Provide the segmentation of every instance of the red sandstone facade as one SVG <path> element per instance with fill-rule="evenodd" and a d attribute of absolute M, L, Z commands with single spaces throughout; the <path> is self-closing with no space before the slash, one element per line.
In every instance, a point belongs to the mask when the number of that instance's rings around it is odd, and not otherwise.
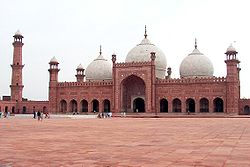
<path fill-rule="evenodd" d="M 49 71 L 50 75 L 49 88 L 49 101 L 30 101 L 23 99 L 22 94 L 23 87 L 22 80 L 22 47 L 23 45 L 22 40 L 23 36 L 17 32 L 14 36 L 14 40 L 13 44 L 14 48 L 12 69 L 11 92 L 11 97 L 0 101 L 0 108 L 1 112 L 8 111 L 12 113 L 31 113 L 38 110 L 46 112 L 57 113 L 68 113 L 77 112 L 82 114 L 86 113 L 101 112 L 129 112 L 164 113 L 184 113 L 188 112 L 195 113 L 216 113 L 239 114 L 250 114 L 250 99 L 240 99 L 240 84 L 239 75 L 240 69 L 236 51 L 227 51 L 225 61 L 227 68 L 227 73 L 226 77 L 194 78 L 185 78 L 173 79 L 169 76 L 164 79 L 157 79 L 155 69 L 156 67 L 155 62 L 156 54 L 152 52 L 150 61 L 142 62 L 136 62 L 116 63 L 116 55 L 112 55 L 112 60 L 113 64 L 112 71 L 112 80 L 92 81 L 86 81 L 84 73 L 84 69 L 77 69 L 76 78 L 76 82 L 58 82 L 59 68 L 59 63 L 55 60 L 51 60 Z"/>

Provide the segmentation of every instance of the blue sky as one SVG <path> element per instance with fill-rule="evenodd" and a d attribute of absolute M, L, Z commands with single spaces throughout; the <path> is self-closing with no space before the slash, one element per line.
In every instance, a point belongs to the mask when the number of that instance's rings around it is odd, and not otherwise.
<path fill-rule="evenodd" d="M 179 78 L 179 66 L 181 62 L 194 48 L 194 39 L 197 38 L 198 42 L 198 49 L 210 59 L 214 66 L 214 76 L 226 76 L 225 51 L 232 42 L 239 53 L 238 57 L 241 62 L 241 97 L 250 97 L 250 92 L 248 75 L 250 68 L 248 65 L 250 49 L 249 51 L 250 27 L 248 21 L 250 1 L 246 0 L 152 0 L 107 0 L 103 1 L 99 0 L 30 0 L 1 0 L 0 13 L 0 58 L 1 62 L 0 69 L 0 95 L 10 95 L 11 68 L 13 49 L 12 45 L 14 33 L 19 29 L 23 34 L 24 38 L 23 55 L 23 62 L 25 66 L 23 70 L 24 97 L 37 100 L 47 100 L 48 96 L 48 82 L 49 78 L 48 69 L 48 63 L 53 56 L 57 58 L 60 64 L 59 81 L 75 81 L 76 68 L 81 62 L 85 69 L 89 63 L 98 56 L 99 50 L 99 45 L 102 45 L 103 51 L 103 55 L 110 60 L 113 53 L 117 54 L 118 61 L 123 62 L 127 54 L 130 50 L 142 40 L 144 32 L 144 25 L 147 25 L 148 38 L 165 53 L 167 60 L 167 64 L 173 69 L 173 77 Z"/>

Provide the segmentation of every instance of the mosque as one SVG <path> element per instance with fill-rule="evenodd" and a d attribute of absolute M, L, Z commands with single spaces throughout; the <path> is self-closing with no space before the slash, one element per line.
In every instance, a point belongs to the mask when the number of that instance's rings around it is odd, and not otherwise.
<path fill-rule="evenodd" d="M 250 114 L 250 99 L 240 99 L 240 81 L 239 77 L 240 69 L 236 49 L 231 45 L 226 49 L 225 55 L 225 60 L 227 72 L 226 76 L 216 77 L 213 74 L 214 70 L 212 62 L 203 54 L 198 49 L 196 41 L 192 52 L 185 57 L 181 63 L 179 68 L 180 78 L 171 78 L 171 68 L 167 66 L 166 57 L 163 52 L 148 39 L 146 28 L 143 40 L 128 52 L 125 62 L 117 62 L 115 53 L 111 56 L 112 64 L 103 56 L 101 48 L 98 56 L 84 69 L 81 63 L 76 70 L 76 82 L 62 82 L 58 81 L 59 70 L 59 63 L 54 56 L 49 63 L 49 99 L 45 101 L 34 101 L 23 98 L 22 93 L 24 86 L 22 82 L 22 70 L 24 66 L 22 60 L 23 35 L 19 31 L 15 33 L 13 45 L 14 47 L 12 69 L 12 77 L 10 86 L 11 92 L 11 96 L 3 96 L 0 102 L 0 109 L 2 112 L 19 113 L 31 113 L 38 110 L 53 113 L 74 113 L 87 114 L 95 112 L 111 112 L 115 113 L 122 112 L 133 113 L 133 112 L 158 114 L 156 113 L 189 113 L 210 114 L 214 113 L 237 114 Z"/>

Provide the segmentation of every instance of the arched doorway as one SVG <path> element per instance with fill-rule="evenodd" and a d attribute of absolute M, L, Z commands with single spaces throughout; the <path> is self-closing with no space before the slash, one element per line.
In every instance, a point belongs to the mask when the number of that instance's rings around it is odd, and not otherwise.
<path fill-rule="evenodd" d="M 61 100 L 60 102 L 60 106 L 59 109 L 60 107 L 59 111 L 63 113 L 66 113 L 67 111 L 67 102 L 65 100 Z"/>
<path fill-rule="evenodd" d="M 250 113 L 250 108 L 247 104 L 244 108 L 244 114 L 245 114 L 249 115 Z"/>
<path fill-rule="evenodd" d="M 110 112 L 110 101 L 107 99 L 106 98 L 103 102 L 104 112 Z"/>
<path fill-rule="evenodd" d="M 43 106 L 43 113 L 47 113 L 47 107 L 45 106 Z"/>
<path fill-rule="evenodd" d="M 145 83 L 142 78 L 139 77 L 134 75 L 130 75 L 121 82 L 121 110 L 125 112 L 134 112 L 135 106 L 134 107 L 134 102 L 138 105 L 144 103 L 144 110 L 142 106 L 140 106 L 140 109 L 144 112 L 146 111 L 145 106 L 145 102 L 143 99 L 145 99 L 145 87 L 146 89 Z M 141 99 L 142 100 L 136 100 L 136 99 L 140 97 Z M 136 101 L 134 101 L 135 99 Z M 143 100 L 143 102 L 141 101 Z"/>
<path fill-rule="evenodd" d="M 95 99 L 92 101 L 92 104 L 93 112 L 99 112 L 99 101 Z"/>
<path fill-rule="evenodd" d="M 160 112 L 168 112 L 168 101 L 165 99 L 161 99 L 160 102 Z"/>
<path fill-rule="evenodd" d="M 15 113 L 15 108 L 16 107 L 12 106 L 12 113 Z"/>
<path fill-rule="evenodd" d="M 143 99 L 139 97 L 133 100 L 133 111 L 136 112 L 145 112 L 145 103 L 144 99 Z"/>
<path fill-rule="evenodd" d="M 223 105 L 223 100 L 220 98 L 215 98 L 213 102 L 214 106 L 214 112 L 224 112 Z"/>
<path fill-rule="evenodd" d="M 190 112 L 194 113 L 195 111 L 195 103 L 194 99 L 190 98 L 189 97 L 186 101 L 186 112 Z"/>
<path fill-rule="evenodd" d="M 5 108 L 4 112 L 7 113 L 8 111 L 8 106 L 5 106 Z"/>
<path fill-rule="evenodd" d="M 27 110 L 26 106 L 23 106 L 22 112 L 24 115 L 27 111 Z"/>
<path fill-rule="evenodd" d="M 181 112 L 181 100 L 177 98 L 176 97 L 173 101 L 173 105 L 172 103 L 173 108 L 173 112 Z"/>
<path fill-rule="evenodd" d="M 209 112 L 209 100 L 207 98 L 204 98 L 200 99 L 200 112 Z"/>
<path fill-rule="evenodd" d="M 84 112 L 88 112 L 88 104 L 87 100 L 82 100 L 81 103 L 81 111 Z"/>
<path fill-rule="evenodd" d="M 71 112 L 76 113 L 77 113 L 77 101 L 73 99 L 73 100 L 70 101 L 70 108 Z"/>

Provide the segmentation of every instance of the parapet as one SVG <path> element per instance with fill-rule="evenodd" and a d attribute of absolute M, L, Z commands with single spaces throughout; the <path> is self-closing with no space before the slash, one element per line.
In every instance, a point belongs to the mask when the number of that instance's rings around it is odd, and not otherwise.
<path fill-rule="evenodd" d="M 124 67 L 139 66 L 152 65 L 151 62 L 152 61 L 147 61 L 143 62 L 127 62 L 115 63 L 114 66 L 117 67 Z"/>
<path fill-rule="evenodd" d="M 113 82 L 111 81 L 89 81 L 85 82 L 60 82 L 56 85 L 59 87 L 65 87 L 80 86 L 109 86 L 113 85 Z"/>
<path fill-rule="evenodd" d="M 224 77 L 201 77 L 197 78 L 181 78 L 165 79 L 158 79 L 156 80 L 156 84 L 169 84 L 167 83 L 171 84 L 173 83 L 178 84 L 195 83 L 222 83 L 226 82 L 226 78 Z"/>

